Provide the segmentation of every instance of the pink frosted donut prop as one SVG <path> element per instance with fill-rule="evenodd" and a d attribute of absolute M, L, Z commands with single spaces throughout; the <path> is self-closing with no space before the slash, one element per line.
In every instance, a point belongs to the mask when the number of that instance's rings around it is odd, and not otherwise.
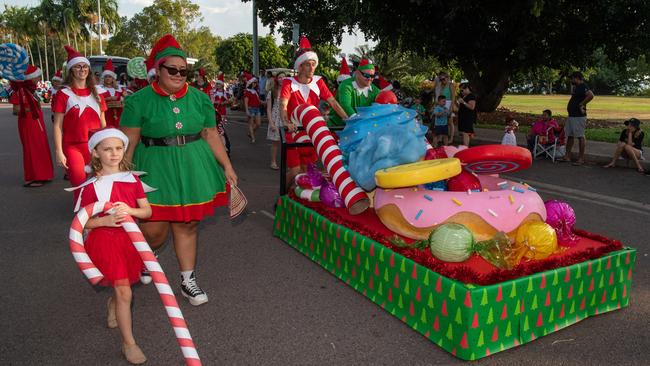
<path fill-rule="evenodd" d="M 431 231 L 440 224 L 451 222 L 462 224 L 469 228 L 477 241 L 490 239 L 501 230 L 514 240 L 518 227 L 527 222 L 534 221 L 546 221 L 546 211 L 544 202 L 537 193 L 526 186 L 497 177 L 485 175 L 478 175 L 481 186 L 489 191 L 477 192 L 432 191 L 413 187 L 388 190 L 377 188 L 375 192 L 374 205 L 377 215 L 385 226 L 396 233 L 409 238 L 421 240 L 427 239 Z"/>
<path fill-rule="evenodd" d="M 457 152 L 454 157 L 459 158 L 464 165 L 464 169 L 470 172 L 478 174 L 498 174 L 517 171 L 526 169 L 532 165 L 532 156 L 529 150 L 521 147 L 508 145 L 483 145 L 465 149 Z"/>

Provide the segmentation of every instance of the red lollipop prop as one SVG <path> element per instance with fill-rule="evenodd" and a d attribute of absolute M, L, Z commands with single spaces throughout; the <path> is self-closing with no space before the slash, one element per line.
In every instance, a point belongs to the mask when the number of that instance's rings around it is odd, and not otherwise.
<path fill-rule="evenodd" d="M 529 150 L 521 147 L 508 145 L 483 145 L 466 149 L 458 152 L 454 157 L 460 159 L 463 164 L 465 170 L 478 174 L 497 174 L 517 171 L 527 169 L 532 163 L 532 156 Z"/>
<path fill-rule="evenodd" d="M 398 102 L 396 95 L 392 92 L 392 91 L 389 90 L 385 91 L 381 91 L 377 96 L 375 100 L 375 103 L 382 104 L 397 104 Z"/>

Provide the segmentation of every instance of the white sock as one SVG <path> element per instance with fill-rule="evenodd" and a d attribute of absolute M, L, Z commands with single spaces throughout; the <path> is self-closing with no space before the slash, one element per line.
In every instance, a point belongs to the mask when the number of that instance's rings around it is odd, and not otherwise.
<path fill-rule="evenodd" d="M 186 271 L 182 271 L 180 272 L 182 277 L 182 282 L 185 283 L 189 280 L 191 276 L 194 272 L 194 270 L 190 270 Z"/>

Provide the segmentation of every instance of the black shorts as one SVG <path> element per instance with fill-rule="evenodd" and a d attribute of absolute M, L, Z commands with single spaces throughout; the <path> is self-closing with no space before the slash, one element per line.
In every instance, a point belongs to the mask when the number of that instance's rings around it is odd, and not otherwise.
<path fill-rule="evenodd" d="M 443 135 L 447 135 L 449 134 L 448 129 L 448 125 L 442 125 L 440 126 L 434 126 L 434 134 L 438 136 Z"/>

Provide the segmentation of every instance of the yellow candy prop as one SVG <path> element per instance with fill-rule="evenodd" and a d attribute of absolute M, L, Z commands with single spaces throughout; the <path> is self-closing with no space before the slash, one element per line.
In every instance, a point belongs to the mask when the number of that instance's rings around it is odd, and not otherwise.
<path fill-rule="evenodd" d="M 528 251 L 523 256 L 529 259 L 544 259 L 546 258 L 558 250 L 557 237 L 555 230 L 549 225 L 543 222 L 528 222 L 517 229 L 516 242 L 517 246 L 524 246 L 528 248 Z"/>
<path fill-rule="evenodd" d="M 459 159 L 453 158 L 447 158 L 443 159 L 438 159 L 421 161 L 380 170 L 375 173 L 375 179 L 377 186 L 384 188 L 400 188 L 414 186 L 442 180 L 450 178 L 460 174 L 462 169 Z"/>

